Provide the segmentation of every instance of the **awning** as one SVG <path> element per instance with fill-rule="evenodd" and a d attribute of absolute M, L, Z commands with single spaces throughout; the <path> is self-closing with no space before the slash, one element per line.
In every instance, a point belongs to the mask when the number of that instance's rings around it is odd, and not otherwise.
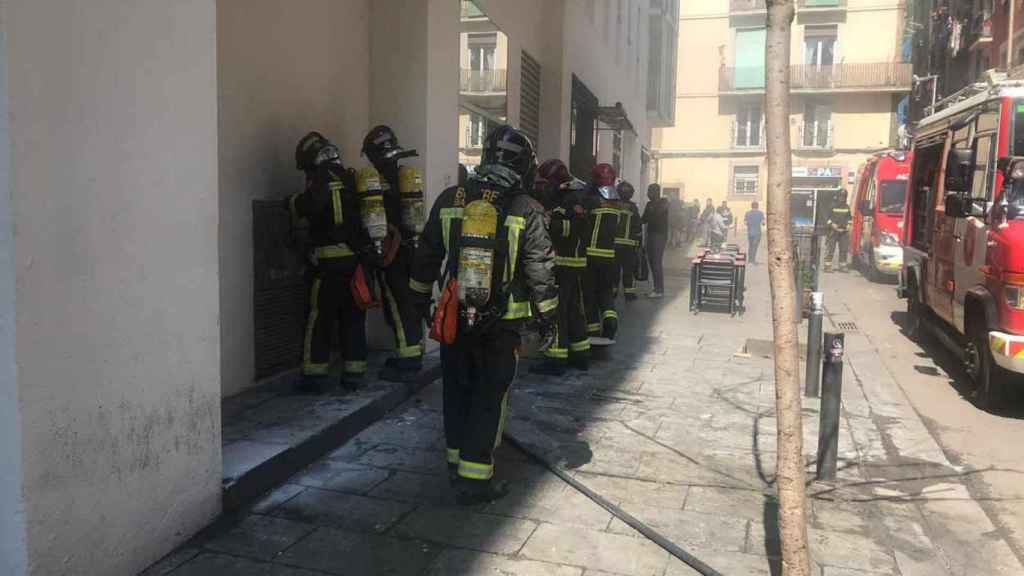
<path fill-rule="evenodd" d="M 608 129 L 616 131 L 623 131 L 627 130 L 631 132 L 635 135 L 638 135 L 627 114 L 621 102 L 617 102 L 614 106 L 598 106 L 597 111 L 597 119 L 609 128 Z"/>

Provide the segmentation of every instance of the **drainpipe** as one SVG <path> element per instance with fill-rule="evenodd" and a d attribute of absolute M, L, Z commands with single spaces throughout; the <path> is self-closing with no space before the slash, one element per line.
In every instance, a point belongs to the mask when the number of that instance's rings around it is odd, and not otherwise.
<path fill-rule="evenodd" d="M 1007 73 L 1013 68 L 1014 47 L 1015 17 L 1015 7 L 1018 0 L 1010 0 L 1009 5 L 1008 28 L 1007 49 L 1008 47 L 1007 60 Z"/>

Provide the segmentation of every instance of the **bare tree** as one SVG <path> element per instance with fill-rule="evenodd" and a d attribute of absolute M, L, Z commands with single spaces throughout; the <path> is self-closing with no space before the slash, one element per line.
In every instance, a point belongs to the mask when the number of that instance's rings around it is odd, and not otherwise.
<path fill-rule="evenodd" d="M 794 0 L 767 0 L 766 68 L 766 120 L 768 187 L 767 204 L 767 227 L 774 341 L 776 401 L 778 425 L 778 442 L 777 485 L 779 501 L 779 525 L 784 576 L 810 576 L 806 521 L 806 497 L 803 456 L 798 342 L 798 321 L 790 210 L 791 181 L 790 106 L 789 81 L 791 25 L 795 14 Z"/>

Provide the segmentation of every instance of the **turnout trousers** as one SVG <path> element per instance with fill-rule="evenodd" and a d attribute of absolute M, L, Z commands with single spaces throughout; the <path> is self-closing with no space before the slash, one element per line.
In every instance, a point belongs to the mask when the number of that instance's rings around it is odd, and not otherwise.
<path fill-rule="evenodd" d="M 827 237 L 827 245 L 826 268 L 837 266 L 842 269 L 846 268 L 849 240 L 849 231 L 844 231 L 840 232 L 830 231 Z M 839 249 L 838 261 L 836 260 L 835 255 L 837 245 Z"/>
<path fill-rule="evenodd" d="M 383 300 L 384 314 L 388 325 L 394 330 L 397 355 L 399 359 L 418 359 L 422 357 L 423 351 L 422 345 L 423 329 L 421 316 L 416 312 L 409 290 L 409 279 L 413 255 L 413 248 L 403 244 L 390 266 L 379 271 L 379 275 Z"/>
<path fill-rule="evenodd" d="M 616 257 L 617 270 L 615 282 L 615 296 L 621 284 L 623 294 L 630 295 L 636 295 L 637 291 L 635 277 L 637 261 L 637 247 L 633 246 L 618 244 L 615 249 Z"/>
<path fill-rule="evenodd" d="M 614 338 L 618 325 L 618 315 L 616 310 L 614 293 L 616 280 L 617 264 L 615 257 L 588 256 L 584 295 L 588 322 L 588 333 L 592 336 L 602 336 L 608 338 Z"/>
<path fill-rule="evenodd" d="M 589 358 L 590 346 L 587 324 L 587 317 L 583 299 L 584 279 L 587 268 L 556 265 L 555 271 L 559 289 L 559 304 L 557 316 L 557 341 L 546 353 L 547 358 L 566 363 L 571 357 Z"/>
<path fill-rule="evenodd" d="M 441 346 L 443 385 L 444 427 L 447 449 L 447 460 L 450 465 L 457 466 L 459 478 L 488 482 L 494 474 L 493 452 L 500 445 L 507 413 L 508 393 L 517 372 L 520 337 L 518 331 L 513 327 L 499 325 L 488 332 L 469 336 L 460 335 L 453 344 Z"/>
<path fill-rule="evenodd" d="M 357 265 L 355 256 L 322 260 L 313 277 L 304 342 L 302 372 L 304 376 L 323 376 L 328 374 L 331 355 L 332 338 L 336 325 L 340 341 L 344 363 L 344 373 L 352 375 L 363 375 L 367 369 L 367 348 L 365 326 L 365 312 L 356 306 L 351 292 L 351 281 Z"/>

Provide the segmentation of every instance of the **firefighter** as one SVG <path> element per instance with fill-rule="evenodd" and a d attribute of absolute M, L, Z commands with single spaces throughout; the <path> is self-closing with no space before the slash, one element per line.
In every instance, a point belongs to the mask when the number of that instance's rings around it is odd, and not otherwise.
<path fill-rule="evenodd" d="M 418 155 L 416 151 L 403 149 L 399 144 L 396 135 L 390 127 L 381 125 L 372 129 L 365 137 L 362 151 L 378 173 L 387 221 L 387 234 L 378 272 L 383 299 L 384 315 L 395 336 L 397 356 L 388 360 L 379 378 L 394 382 L 409 382 L 415 380 L 422 367 L 423 348 L 422 343 L 423 330 L 421 317 L 416 312 L 409 290 L 409 279 L 416 242 L 425 224 L 425 213 L 422 178 L 418 171 L 410 166 L 400 166 L 400 160 Z"/>
<path fill-rule="evenodd" d="M 586 248 L 587 266 L 584 295 L 588 318 L 588 330 L 592 346 L 608 346 L 614 344 L 618 326 L 618 316 L 615 306 L 614 290 L 617 266 L 615 248 L 615 238 L 618 231 L 620 211 L 618 195 L 615 187 L 616 173 L 613 167 L 606 163 L 595 165 L 591 175 L 591 182 L 584 196 L 587 219 L 588 240 Z"/>
<path fill-rule="evenodd" d="M 367 350 L 365 328 L 365 312 L 355 304 L 351 285 L 360 263 L 358 254 L 367 247 L 367 238 L 360 222 L 358 201 L 355 195 L 354 172 L 343 167 L 337 147 L 319 133 L 312 132 L 299 141 L 296 151 L 297 168 L 306 174 L 306 189 L 288 200 L 294 218 L 308 220 L 310 241 L 312 247 L 310 260 L 315 264 L 303 352 L 302 375 L 298 390 L 303 393 L 322 393 L 330 386 L 328 371 L 331 354 L 331 338 L 337 323 L 344 358 L 342 387 L 355 389 L 367 370 Z"/>
<path fill-rule="evenodd" d="M 621 281 L 625 300 L 634 302 L 637 298 L 637 291 L 635 277 L 638 251 L 642 238 L 642 219 L 637 205 L 631 200 L 635 192 L 634 186 L 627 181 L 621 181 L 617 187 L 617 192 L 620 199 L 620 214 L 615 243 L 617 270 L 615 281 L 615 291 L 617 292 Z"/>
<path fill-rule="evenodd" d="M 543 163 L 538 170 L 538 180 L 541 184 L 540 196 L 546 200 L 549 214 L 549 232 L 555 252 L 555 272 L 559 290 L 559 305 L 556 325 L 557 333 L 556 342 L 547 350 L 544 361 L 531 366 L 532 373 L 558 376 L 564 374 L 570 366 L 582 371 L 589 370 L 590 343 L 587 331 L 587 320 L 582 298 L 583 286 L 587 263 L 584 240 L 587 223 L 583 199 L 584 183 L 572 177 L 564 163 L 556 158 Z"/>
<path fill-rule="evenodd" d="M 471 505 L 496 500 L 508 491 L 504 484 L 492 482 L 494 471 L 493 451 L 500 443 L 507 405 L 507 393 L 517 371 L 520 330 L 525 322 L 533 322 L 548 341 L 552 336 L 558 301 L 553 252 L 544 221 L 543 207 L 528 194 L 537 167 L 531 141 L 519 131 L 507 125 L 496 128 L 484 142 L 482 164 L 464 185 L 445 189 L 433 206 L 415 258 L 410 287 L 418 297 L 417 307 L 423 312 L 429 305 L 431 290 L 447 257 L 442 295 L 438 303 L 432 335 L 442 341 L 444 423 L 449 471 L 458 504 Z M 449 334 L 447 319 L 458 326 Z"/>
<path fill-rule="evenodd" d="M 840 190 L 836 195 L 833 207 L 829 215 L 827 237 L 827 254 L 825 268 L 826 273 L 831 271 L 836 262 L 835 255 L 837 244 L 839 248 L 838 270 L 844 273 L 847 269 L 847 257 L 849 241 L 849 226 L 851 219 L 851 211 L 847 201 L 847 190 Z"/>

